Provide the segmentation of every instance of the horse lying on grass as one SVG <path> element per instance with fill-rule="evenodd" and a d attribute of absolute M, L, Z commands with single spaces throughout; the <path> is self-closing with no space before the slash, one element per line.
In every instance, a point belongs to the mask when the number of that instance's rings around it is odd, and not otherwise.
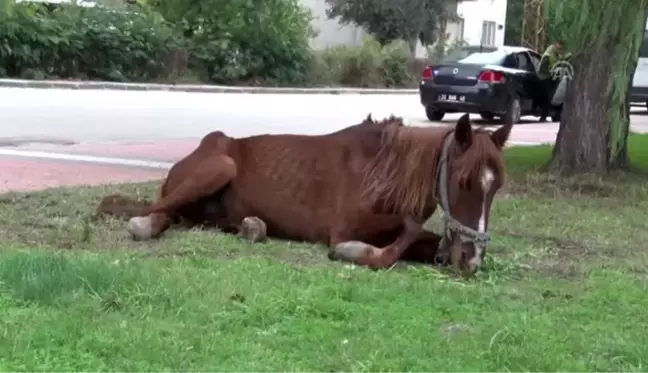
<path fill-rule="evenodd" d="M 370 116 L 361 123 L 330 134 L 314 136 L 298 135 L 264 135 L 233 139 L 218 131 L 206 135 L 195 150 L 171 168 L 155 202 L 147 204 L 117 195 L 106 197 L 97 209 L 101 213 L 129 217 L 128 230 L 134 239 L 142 240 L 157 237 L 179 218 L 193 225 L 215 226 L 227 233 L 243 234 L 253 241 L 268 236 L 283 239 L 321 243 L 329 246 L 329 258 L 351 262 L 376 269 L 390 267 L 399 259 L 431 263 L 449 261 L 454 268 L 470 275 L 482 264 L 488 239 L 487 229 L 491 204 L 494 196 L 503 183 L 505 174 L 502 150 L 510 134 L 512 123 L 507 123 L 492 133 L 481 129 L 473 130 L 467 113 L 459 119 L 454 128 L 404 126 L 401 118 L 392 117 L 376 122 Z M 443 236 L 423 230 L 423 224 L 435 211 L 439 203 L 445 212 Z"/>

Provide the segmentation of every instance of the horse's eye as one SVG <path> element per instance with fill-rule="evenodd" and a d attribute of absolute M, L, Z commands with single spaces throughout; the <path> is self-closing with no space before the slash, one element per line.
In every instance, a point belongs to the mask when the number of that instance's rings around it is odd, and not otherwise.
<path fill-rule="evenodd" d="M 460 187 L 463 189 L 467 190 L 467 191 L 471 190 L 472 187 L 472 183 L 470 179 L 465 179 Z"/>

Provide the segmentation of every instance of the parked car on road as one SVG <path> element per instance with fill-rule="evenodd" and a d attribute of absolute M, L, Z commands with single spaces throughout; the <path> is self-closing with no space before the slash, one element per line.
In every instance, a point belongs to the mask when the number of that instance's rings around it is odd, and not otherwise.
<path fill-rule="evenodd" d="M 463 112 L 480 114 L 483 119 L 492 120 L 497 117 L 511 120 L 515 123 L 519 122 L 521 116 L 531 115 L 540 116 L 540 109 L 538 105 L 539 81 L 536 73 L 541 57 L 536 51 L 527 48 L 510 46 L 493 47 L 477 46 L 469 46 L 460 49 L 449 55 L 439 64 L 428 66 L 424 69 L 419 89 L 421 103 L 425 108 L 428 119 L 432 121 L 440 121 L 446 113 Z M 562 110 L 562 105 L 549 112 L 553 121 L 559 121 Z"/>

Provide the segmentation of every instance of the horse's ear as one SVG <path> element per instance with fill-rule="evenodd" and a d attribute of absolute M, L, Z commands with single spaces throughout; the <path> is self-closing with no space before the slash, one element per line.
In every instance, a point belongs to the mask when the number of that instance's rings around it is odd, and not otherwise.
<path fill-rule="evenodd" d="M 372 115 L 373 114 L 369 113 L 364 121 L 366 123 L 371 123 L 373 122 Z"/>
<path fill-rule="evenodd" d="M 510 135 L 512 127 L 512 123 L 507 123 L 496 130 L 490 135 L 493 142 L 497 147 L 498 149 L 502 149 L 506 143 Z"/>
<path fill-rule="evenodd" d="M 462 115 L 457 122 L 454 133 L 455 133 L 455 140 L 465 149 L 471 146 L 472 138 L 472 128 L 468 112 L 467 114 Z"/>

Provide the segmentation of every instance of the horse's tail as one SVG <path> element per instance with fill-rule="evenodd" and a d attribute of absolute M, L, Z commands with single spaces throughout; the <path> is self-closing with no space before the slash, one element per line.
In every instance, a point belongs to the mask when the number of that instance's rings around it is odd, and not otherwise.
<path fill-rule="evenodd" d="M 127 219 L 140 215 L 145 208 L 152 205 L 151 201 L 137 200 L 121 195 L 115 194 L 106 197 L 103 199 L 97 208 L 97 213 L 100 214 L 112 215 L 116 217 Z"/>

